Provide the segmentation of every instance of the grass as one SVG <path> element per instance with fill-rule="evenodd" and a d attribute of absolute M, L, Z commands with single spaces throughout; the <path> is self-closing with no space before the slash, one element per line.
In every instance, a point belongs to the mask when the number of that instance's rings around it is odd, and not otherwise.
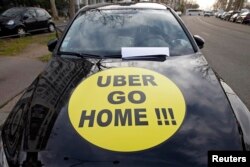
<path fill-rule="evenodd" d="M 38 58 L 40 61 L 44 62 L 48 62 L 51 58 L 51 54 L 47 54 L 47 55 L 42 56 Z"/>
<path fill-rule="evenodd" d="M 0 42 L 0 56 L 13 56 L 23 51 L 28 45 L 33 43 L 37 43 L 41 44 L 46 45 L 49 40 L 53 39 L 57 38 L 56 37 L 55 33 L 50 33 L 48 34 L 42 34 L 30 36 L 25 37 L 21 38 L 17 38 L 1 39 Z"/>

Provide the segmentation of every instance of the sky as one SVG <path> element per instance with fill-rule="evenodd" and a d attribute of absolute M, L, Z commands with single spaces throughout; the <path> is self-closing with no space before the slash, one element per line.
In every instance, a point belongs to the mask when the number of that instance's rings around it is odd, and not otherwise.
<path fill-rule="evenodd" d="M 196 0 L 199 5 L 201 9 L 210 9 L 212 7 L 216 0 Z"/>

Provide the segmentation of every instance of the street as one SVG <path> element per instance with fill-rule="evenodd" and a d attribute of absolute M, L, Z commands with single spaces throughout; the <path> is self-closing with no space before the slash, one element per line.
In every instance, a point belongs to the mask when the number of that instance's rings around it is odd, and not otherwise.
<path fill-rule="evenodd" d="M 0 105 L 2 105 L 10 99 L 19 93 L 24 89 L 30 85 L 35 78 L 41 71 L 44 67 L 44 63 L 41 62 L 34 59 L 25 58 L 21 57 L 0 57 L 0 74 L 1 72 L 0 79 L 0 95 L 1 93 L 0 100 Z"/>
<path fill-rule="evenodd" d="M 250 110 L 250 26 L 223 21 L 214 17 L 192 16 L 183 16 L 182 18 L 186 25 L 193 35 L 199 35 L 205 39 L 205 47 L 201 50 L 210 65 L 223 79 L 236 93 L 246 105 Z"/>

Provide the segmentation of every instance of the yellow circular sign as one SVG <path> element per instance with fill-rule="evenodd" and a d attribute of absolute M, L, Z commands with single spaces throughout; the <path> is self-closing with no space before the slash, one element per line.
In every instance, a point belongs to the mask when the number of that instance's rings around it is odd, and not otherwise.
<path fill-rule="evenodd" d="M 108 150 L 123 152 L 128 152 L 139 151 L 151 148 L 160 144 L 170 138 L 180 127 L 184 119 L 186 111 L 186 107 L 184 98 L 179 88 L 168 78 L 156 72 L 141 68 L 128 67 L 124 68 L 114 68 L 99 72 L 91 76 L 78 85 L 74 91 L 69 101 L 68 114 L 71 122 L 74 128 L 82 138 L 95 145 Z"/>

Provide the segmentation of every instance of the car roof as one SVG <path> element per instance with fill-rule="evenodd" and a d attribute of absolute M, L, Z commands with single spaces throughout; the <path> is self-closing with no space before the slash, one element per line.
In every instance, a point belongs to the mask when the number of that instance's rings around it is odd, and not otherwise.
<path fill-rule="evenodd" d="M 165 5 L 157 3 L 142 2 L 140 3 L 119 3 L 113 4 L 106 6 L 98 8 L 101 9 L 117 9 L 117 8 L 121 9 L 128 8 L 136 8 L 151 9 L 167 9 L 167 7 Z"/>
<path fill-rule="evenodd" d="M 13 7 L 9 9 L 20 9 L 24 10 L 33 9 L 41 9 L 43 8 L 35 7 Z"/>
<path fill-rule="evenodd" d="M 244 12 L 240 15 L 246 15 L 250 13 L 250 12 Z"/>
<path fill-rule="evenodd" d="M 88 5 L 82 8 L 79 12 L 84 11 L 92 9 L 110 9 L 143 9 L 153 9 L 162 10 L 169 9 L 169 7 L 164 4 L 155 3 L 151 2 L 142 2 L 136 3 L 138 2 L 118 2 L 114 3 L 105 3 L 90 5 Z"/>

